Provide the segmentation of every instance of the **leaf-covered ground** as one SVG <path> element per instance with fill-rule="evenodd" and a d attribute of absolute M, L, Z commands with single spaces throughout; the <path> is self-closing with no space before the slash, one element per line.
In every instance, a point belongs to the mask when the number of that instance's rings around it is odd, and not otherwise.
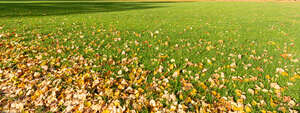
<path fill-rule="evenodd" d="M 1 2 L 0 8 L 0 111 L 7 112 L 107 112 L 257 112 L 267 113 L 272 112 L 290 112 L 294 113 L 300 111 L 300 65 L 299 61 L 300 47 L 300 3 L 257 2 L 123 2 Z"/>

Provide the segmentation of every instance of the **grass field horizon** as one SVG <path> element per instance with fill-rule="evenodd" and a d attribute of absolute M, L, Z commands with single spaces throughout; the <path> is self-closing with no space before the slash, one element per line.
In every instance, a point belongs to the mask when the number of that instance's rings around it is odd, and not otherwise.
<path fill-rule="evenodd" d="M 151 1 L 135 1 L 129 2 L 121 1 L 0 1 L 0 112 L 102 112 L 106 113 L 113 112 L 244 112 L 254 112 L 269 113 L 284 112 L 297 113 L 300 109 L 300 13 L 300 2 L 252 2 L 216 1 L 189 2 Z"/>

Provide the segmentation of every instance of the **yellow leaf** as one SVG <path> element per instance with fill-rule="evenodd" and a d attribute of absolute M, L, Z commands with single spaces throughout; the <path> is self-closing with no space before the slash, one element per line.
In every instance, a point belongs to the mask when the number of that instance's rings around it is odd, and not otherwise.
<path fill-rule="evenodd" d="M 91 74 L 87 73 L 83 75 L 85 78 L 90 77 L 90 75 Z"/>
<path fill-rule="evenodd" d="M 42 66 L 43 66 L 47 64 L 47 63 L 48 62 L 44 61 L 39 65 Z"/>
<path fill-rule="evenodd" d="M 236 89 L 235 92 L 237 96 L 241 96 L 241 92 L 242 94 L 241 90 Z"/>
<path fill-rule="evenodd" d="M 241 99 L 237 99 L 237 102 L 242 103 L 243 103 L 243 99 L 239 98 Z"/>
<path fill-rule="evenodd" d="M 67 81 L 67 83 L 71 83 L 72 82 L 72 78 L 70 76 Z"/>
<path fill-rule="evenodd" d="M 84 80 L 83 79 L 79 79 L 78 81 L 79 85 L 83 85 L 84 84 Z"/>
<path fill-rule="evenodd" d="M 41 92 L 40 91 L 36 91 L 32 97 L 31 95 L 32 100 L 34 100 L 40 96 Z"/>
<path fill-rule="evenodd" d="M 185 103 L 189 103 L 193 100 L 189 97 L 185 99 Z"/>
<path fill-rule="evenodd" d="M 21 83 L 17 86 L 20 88 L 26 87 L 25 86 L 25 84 L 23 83 Z M 0 75 L 0 77 L 1 77 L 1 76 Z"/>
<path fill-rule="evenodd" d="M 176 70 L 173 74 L 173 75 L 171 76 L 176 77 L 180 74 L 180 70 Z"/>
<path fill-rule="evenodd" d="M 183 100 L 183 95 L 181 93 L 179 96 L 180 101 L 181 100 Z"/>
<path fill-rule="evenodd" d="M 174 64 L 171 64 L 169 68 L 170 70 L 174 69 Z"/>
<path fill-rule="evenodd" d="M 110 111 L 108 110 L 103 110 L 102 113 L 110 113 Z"/>
<path fill-rule="evenodd" d="M 212 95 L 216 96 L 217 92 L 215 91 L 211 91 Z"/>
<path fill-rule="evenodd" d="M 251 112 L 251 109 L 248 105 L 247 107 L 246 105 L 245 110 L 247 113 Z"/>
<path fill-rule="evenodd" d="M 277 44 L 273 41 L 268 41 L 268 44 L 270 45 L 274 45 Z"/>
<path fill-rule="evenodd" d="M 294 77 L 298 79 L 300 79 L 300 75 L 295 74 Z"/>
<path fill-rule="evenodd" d="M 153 74 L 156 75 L 158 71 L 159 70 L 155 70 Z"/>
<path fill-rule="evenodd" d="M 266 79 L 270 79 L 270 76 L 268 75 L 266 75 Z"/>
<path fill-rule="evenodd" d="M 91 106 L 91 102 L 87 102 L 85 103 L 86 107 L 90 107 Z"/>
<path fill-rule="evenodd" d="M 23 95 L 24 93 L 25 92 L 21 91 L 17 94 L 19 95 Z"/>
<path fill-rule="evenodd" d="M 196 95 L 197 91 L 195 88 L 190 92 L 190 95 L 194 95 L 192 96 Z"/>
<path fill-rule="evenodd" d="M 64 104 L 61 100 L 58 104 L 59 106 Z"/>
<path fill-rule="evenodd" d="M 142 82 L 143 79 L 141 77 L 139 80 L 138 79 L 136 83 L 138 83 L 138 84 Z"/>
<path fill-rule="evenodd" d="M 234 105 L 232 107 L 233 111 L 239 111 L 238 107 Z"/>
<path fill-rule="evenodd" d="M 201 81 L 200 85 L 205 91 L 207 88 L 207 86 L 202 82 Z"/>
<path fill-rule="evenodd" d="M 238 111 L 241 112 L 245 111 L 243 109 L 245 108 L 241 107 L 238 107 Z"/>
<path fill-rule="evenodd" d="M 142 72 L 142 69 L 140 68 L 138 68 L 137 72 L 140 73 Z"/>
<path fill-rule="evenodd" d="M 251 104 L 254 106 L 258 105 L 257 104 L 257 102 L 253 100 L 252 100 Z"/>
<path fill-rule="evenodd" d="M 158 56 L 161 58 L 167 58 L 169 56 L 166 55 L 164 56 Z"/>
<path fill-rule="evenodd" d="M 117 101 L 115 101 L 114 104 L 116 106 L 120 106 L 120 103 Z"/>
<path fill-rule="evenodd" d="M 123 89 L 125 88 L 120 84 L 119 86 L 118 84 L 118 89 L 122 90 Z"/>
<path fill-rule="evenodd" d="M 138 88 L 138 91 L 142 93 L 145 91 L 141 88 Z"/>
<path fill-rule="evenodd" d="M 114 94 L 114 97 L 117 98 L 120 96 L 120 91 L 116 91 Z"/>
<path fill-rule="evenodd" d="M 202 69 L 203 68 L 203 64 L 201 63 L 199 63 L 199 68 Z"/>
<path fill-rule="evenodd" d="M 129 73 L 129 76 L 130 80 L 134 80 L 134 73 L 130 72 L 132 73 Z"/>
<path fill-rule="evenodd" d="M 272 98 L 271 98 L 270 103 L 271 107 L 274 107 L 272 108 L 276 107 L 276 104 L 274 103 Z"/>
<path fill-rule="evenodd" d="M 280 73 L 284 76 L 288 76 L 288 74 L 289 73 L 285 72 Z"/>

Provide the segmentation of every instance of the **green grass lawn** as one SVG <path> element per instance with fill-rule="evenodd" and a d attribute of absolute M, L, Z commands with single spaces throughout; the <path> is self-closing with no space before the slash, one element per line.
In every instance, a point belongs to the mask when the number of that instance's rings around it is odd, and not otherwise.
<path fill-rule="evenodd" d="M 130 111 L 149 112 L 153 111 L 172 112 L 186 111 L 197 112 L 224 112 L 233 111 L 256 112 L 296 112 L 300 110 L 300 17 L 300 3 L 284 2 L 81 2 L 46 2 L 41 1 L 29 2 L 22 2 L 0 1 L 0 111 L 9 112 L 90 112 L 95 111 L 106 112 Z"/>

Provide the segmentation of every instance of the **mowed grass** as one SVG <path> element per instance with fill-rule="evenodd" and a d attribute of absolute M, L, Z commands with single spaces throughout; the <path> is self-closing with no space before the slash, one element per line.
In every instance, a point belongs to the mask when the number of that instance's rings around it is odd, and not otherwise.
<path fill-rule="evenodd" d="M 23 112 L 30 111 L 41 112 L 45 111 L 58 112 L 90 112 L 94 111 L 105 112 L 135 111 L 144 112 L 156 111 L 171 112 L 189 111 L 194 112 L 202 111 L 213 112 L 241 111 L 248 112 L 296 112 L 300 110 L 300 74 L 300 65 L 299 61 L 300 47 L 300 3 L 281 2 L 48 2 L 11 2 L 0 2 L 0 98 L 0 111 L 9 112 Z"/>

